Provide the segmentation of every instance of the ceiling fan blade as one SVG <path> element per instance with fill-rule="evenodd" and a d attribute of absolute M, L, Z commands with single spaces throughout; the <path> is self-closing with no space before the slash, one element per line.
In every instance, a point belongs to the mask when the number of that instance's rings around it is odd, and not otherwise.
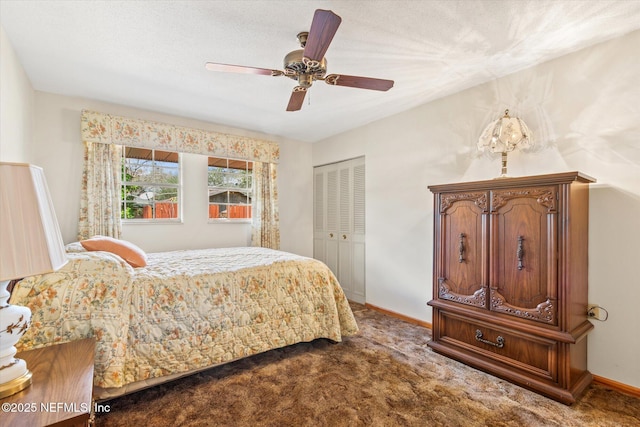
<path fill-rule="evenodd" d="M 330 74 L 324 79 L 327 84 L 341 86 L 358 88 L 382 91 L 386 91 L 393 87 L 395 81 L 389 80 L 365 77 L 334 74 Z"/>
<path fill-rule="evenodd" d="M 244 66 L 225 64 L 209 62 L 205 64 L 205 69 L 212 71 L 224 72 L 241 73 L 262 75 L 277 76 L 283 75 L 283 72 L 279 70 L 275 70 L 260 68 Z"/>
<path fill-rule="evenodd" d="M 297 111 L 301 109 L 306 93 L 306 89 L 300 86 L 296 86 L 293 91 L 290 98 L 289 103 L 287 107 L 287 111 Z"/>
<path fill-rule="evenodd" d="M 341 22 L 341 18 L 331 11 L 318 9 L 315 12 L 305 46 L 303 56 L 310 59 L 318 61 L 322 60 Z"/>

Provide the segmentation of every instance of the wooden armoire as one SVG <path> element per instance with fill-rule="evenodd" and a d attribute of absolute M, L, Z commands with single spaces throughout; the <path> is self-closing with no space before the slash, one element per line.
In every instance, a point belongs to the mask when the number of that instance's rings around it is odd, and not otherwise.
<path fill-rule="evenodd" d="M 437 352 L 566 404 L 573 403 L 593 379 L 587 368 L 587 334 L 594 326 L 587 320 L 588 292 L 588 240 L 589 184 L 596 180 L 578 172 L 555 174 L 428 186 L 434 196 L 434 250 L 433 299 L 427 303 L 433 308 L 433 336 L 428 345 Z"/>

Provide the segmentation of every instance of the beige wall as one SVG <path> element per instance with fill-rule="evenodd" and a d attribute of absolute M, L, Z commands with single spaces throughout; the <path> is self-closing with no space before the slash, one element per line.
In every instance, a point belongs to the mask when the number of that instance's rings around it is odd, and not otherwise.
<path fill-rule="evenodd" d="M 29 156 L 27 142 L 32 140 L 34 97 L 32 86 L 9 41 L 4 29 L 0 26 L 0 94 L 0 152 L 0 161 L 23 162 L 29 162 Z"/>
<path fill-rule="evenodd" d="M 640 44 L 639 32 L 533 67 L 314 144 L 313 165 L 319 165 L 364 155 L 366 159 L 366 299 L 368 303 L 427 322 L 431 322 L 431 309 L 425 305 L 432 295 L 433 200 L 428 185 L 497 177 L 500 170 L 500 158 L 477 154 L 475 143 L 484 127 L 508 108 L 527 121 L 538 143 L 535 152 L 510 154 L 509 173 L 515 176 L 577 170 L 596 178 L 599 182 L 590 190 L 590 257 L 589 261 L 590 301 L 606 308 L 610 316 L 607 322 L 594 322 L 596 328 L 589 336 L 589 368 L 593 373 L 640 388 L 640 333 L 640 311 L 637 307 L 640 295 L 635 246 L 640 240 L 640 72 L 640 56 L 632 54 Z"/>
<path fill-rule="evenodd" d="M 311 148 L 310 144 L 280 139 L 275 137 L 190 119 L 162 114 L 86 99 L 70 97 L 35 91 L 35 119 L 34 144 L 36 151 L 33 161 L 45 169 L 65 243 L 76 239 L 80 194 L 80 183 L 82 172 L 83 146 L 80 140 L 80 116 L 82 109 L 86 109 L 189 127 L 268 139 L 280 142 L 281 162 L 278 167 L 278 183 L 280 200 L 281 244 L 282 249 L 308 256 L 312 256 L 312 195 L 307 189 L 312 186 Z M 124 224 L 122 237 L 137 244 L 149 252 L 210 247 L 245 246 L 250 244 L 250 224 L 216 224 L 207 222 L 207 198 L 201 196 L 207 194 L 206 155 L 184 154 L 182 166 L 184 191 L 183 196 L 183 223 L 158 225 L 150 224 Z"/>

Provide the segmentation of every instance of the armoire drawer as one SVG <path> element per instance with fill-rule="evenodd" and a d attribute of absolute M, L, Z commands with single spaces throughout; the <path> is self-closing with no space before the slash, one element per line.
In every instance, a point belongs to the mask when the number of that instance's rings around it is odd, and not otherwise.
<path fill-rule="evenodd" d="M 456 347 L 468 354 L 480 356 L 494 360 L 502 365 L 507 365 L 546 380 L 557 382 L 557 356 L 558 346 L 556 341 L 512 330 L 504 330 L 498 326 L 464 317 L 451 313 L 439 311 L 440 323 L 440 335 L 438 339 L 441 343 Z"/>

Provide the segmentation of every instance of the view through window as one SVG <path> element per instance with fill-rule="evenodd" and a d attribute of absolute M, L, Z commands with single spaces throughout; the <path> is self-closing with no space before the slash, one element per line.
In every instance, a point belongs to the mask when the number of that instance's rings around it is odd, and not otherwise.
<path fill-rule="evenodd" d="M 173 220 L 180 218 L 180 154 L 172 152 L 133 147 L 123 147 L 121 210 L 121 218 L 127 220 Z"/>
<path fill-rule="evenodd" d="M 253 176 L 253 162 L 249 161 L 212 157 L 208 157 L 208 179 L 209 219 L 218 220 L 246 220 L 251 218 L 251 211 Z"/>

